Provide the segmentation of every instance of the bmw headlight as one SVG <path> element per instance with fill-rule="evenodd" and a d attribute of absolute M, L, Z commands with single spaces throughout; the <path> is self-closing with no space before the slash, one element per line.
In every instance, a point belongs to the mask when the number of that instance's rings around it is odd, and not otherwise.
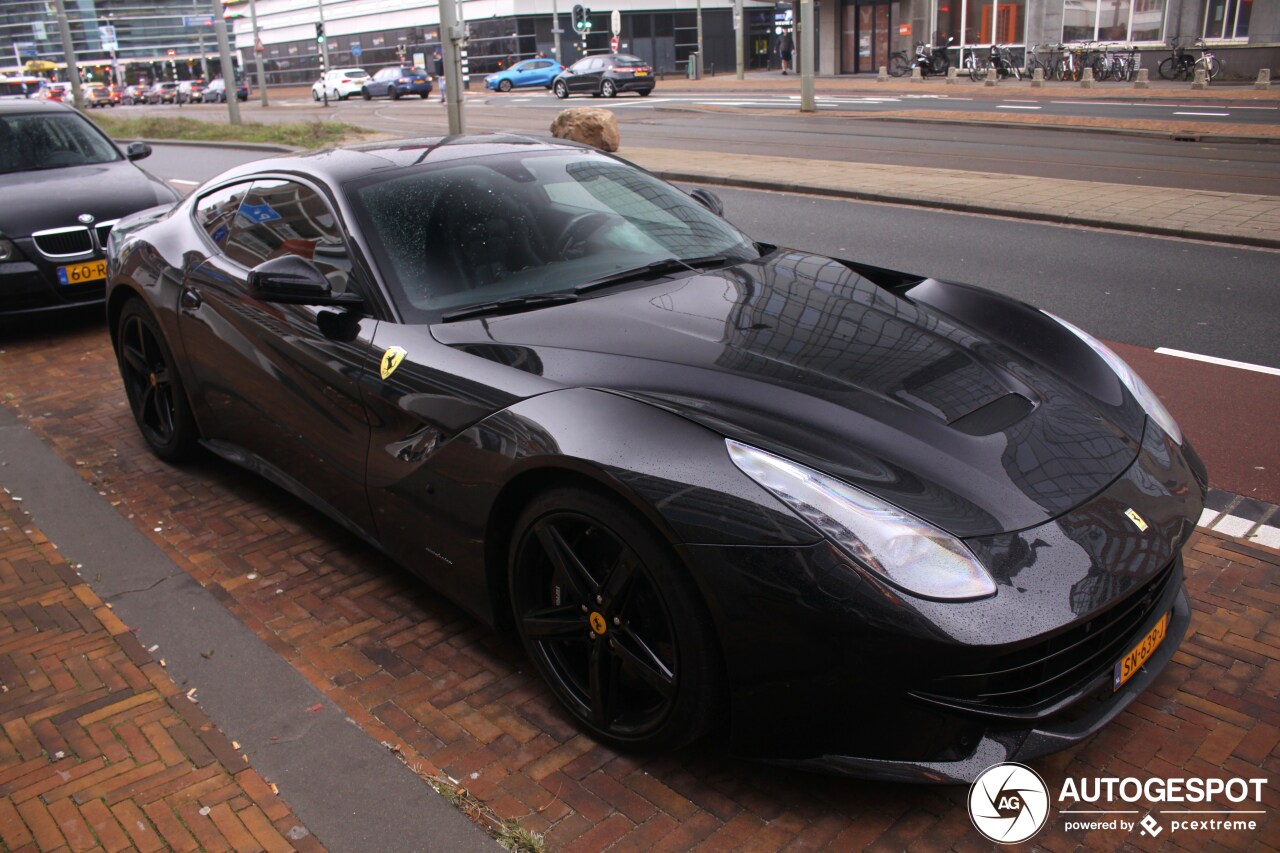
<path fill-rule="evenodd" d="M 989 596 L 997 592 L 993 579 L 963 543 L 946 532 L 890 504 L 834 478 L 762 450 L 726 438 L 726 446 L 734 464 L 858 562 L 895 585 L 922 597 L 943 600 L 970 600 Z"/>
<path fill-rule="evenodd" d="M 1179 445 L 1183 445 L 1183 435 L 1176 422 L 1157 396 L 1135 372 L 1111 349 L 1088 333 L 1068 322 L 1042 309 L 1043 313 L 1070 331 L 1093 349 L 1108 365 L 1138 401 L 1147 414 Z"/>

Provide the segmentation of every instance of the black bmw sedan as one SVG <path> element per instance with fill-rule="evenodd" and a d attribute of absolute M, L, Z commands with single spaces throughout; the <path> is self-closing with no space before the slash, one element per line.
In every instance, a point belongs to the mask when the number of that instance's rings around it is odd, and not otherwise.
<path fill-rule="evenodd" d="M 944 782 L 969 780 L 993 762 L 1039 756 L 1090 736 L 1150 685 L 1172 656 L 1189 622 L 1180 551 L 1202 509 L 1207 474 L 1161 401 L 1103 344 L 1069 322 L 986 290 L 755 242 L 724 220 L 712 193 L 684 193 L 623 161 L 592 149 L 508 135 L 388 143 L 253 163 L 222 174 L 173 207 L 124 219 L 110 235 L 108 316 L 125 388 L 142 435 L 160 457 L 178 462 L 202 447 L 290 490 L 495 626 L 514 629 L 565 710 L 599 741 L 624 749 L 670 749 L 719 728 L 739 755 L 851 773 Z"/>
<path fill-rule="evenodd" d="M 173 204 L 179 194 L 132 163 L 152 153 L 145 143 L 132 143 L 123 156 L 115 143 L 86 118 L 68 106 L 52 101 L 0 100 L 0 251 L 0 314 L 25 313 L 102 302 L 106 280 L 105 245 L 109 232 L 119 217 L 161 204 Z"/>

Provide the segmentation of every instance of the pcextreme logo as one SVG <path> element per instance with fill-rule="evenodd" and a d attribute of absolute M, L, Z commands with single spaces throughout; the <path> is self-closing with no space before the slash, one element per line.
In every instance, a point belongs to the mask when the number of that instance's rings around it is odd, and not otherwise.
<path fill-rule="evenodd" d="M 1050 810 L 1050 800 L 1047 787 L 1040 775 L 1030 768 L 1016 763 L 1003 763 L 992 766 L 979 775 L 971 787 L 968 800 L 969 815 L 974 826 L 983 836 L 996 843 L 1011 844 L 1026 841 L 1035 835 L 1046 823 Z"/>

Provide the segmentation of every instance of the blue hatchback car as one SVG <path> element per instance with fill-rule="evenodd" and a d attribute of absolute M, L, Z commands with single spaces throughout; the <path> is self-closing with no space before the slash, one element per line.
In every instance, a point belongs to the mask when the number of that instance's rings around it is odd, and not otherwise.
<path fill-rule="evenodd" d="M 492 90 L 506 92 L 514 88 L 541 87 L 550 89 L 554 77 L 564 70 L 564 66 L 552 59 L 540 57 L 521 61 L 507 69 L 487 76 L 485 80 L 486 87 Z"/>
<path fill-rule="evenodd" d="M 364 81 L 361 91 L 362 96 L 366 101 L 376 96 L 388 96 L 395 100 L 404 95 L 417 95 L 425 99 L 432 91 L 431 77 L 420 68 L 409 66 L 392 66 L 380 70 Z"/>

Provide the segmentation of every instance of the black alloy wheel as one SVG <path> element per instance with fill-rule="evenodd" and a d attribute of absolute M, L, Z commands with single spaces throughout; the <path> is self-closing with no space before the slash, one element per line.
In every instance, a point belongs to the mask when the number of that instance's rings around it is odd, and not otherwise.
<path fill-rule="evenodd" d="M 558 99 L 566 99 L 569 94 L 567 84 L 562 80 L 556 80 L 553 85 L 553 92 Z"/>
<path fill-rule="evenodd" d="M 116 342 L 118 364 L 132 412 L 145 440 L 156 455 L 169 462 L 178 462 L 192 457 L 198 444 L 196 426 L 171 354 L 153 318 L 140 300 L 133 299 L 124 307 L 119 320 Z"/>
<path fill-rule="evenodd" d="M 499 82 L 498 87 L 499 91 L 506 93 L 511 91 L 512 87 L 512 82 L 508 79 L 504 79 Z"/>
<path fill-rule="evenodd" d="M 560 488 L 547 493 L 527 507 L 517 526 L 510 562 L 511 597 L 518 630 L 531 658 L 560 701 L 598 740 L 620 749 L 666 750 L 694 741 L 709 729 L 718 711 L 722 679 L 708 614 L 685 570 L 666 544 L 629 510 L 610 496 L 576 488 Z"/>
<path fill-rule="evenodd" d="M 392 100 L 398 100 L 401 94 L 394 84 L 389 89 L 388 94 Z"/>
<path fill-rule="evenodd" d="M 372 96 L 367 86 L 362 88 L 361 93 L 363 99 L 367 101 L 371 100 Z"/>

